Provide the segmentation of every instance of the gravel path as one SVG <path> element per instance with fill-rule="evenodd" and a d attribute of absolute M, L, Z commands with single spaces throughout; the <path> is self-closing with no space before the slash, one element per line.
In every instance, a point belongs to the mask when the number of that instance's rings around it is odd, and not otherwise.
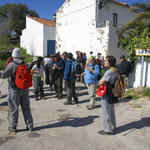
<path fill-rule="evenodd" d="M 109 136 L 102 136 L 98 134 L 98 131 L 102 129 L 101 121 L 100 101 L 98 97 L 96 102 L 97 108 L 90 111 L 86 109 L 88 101 L 87 89 L 81 85 L 80 90 L 80 105 L 64 106 L 63 103 L 65 99 L 61 100 L 54 99 L 54 93 L 49 92 L 48 86 L 45 86 L 46 100 L 42 100 L 37 102 L 33 99 L 33 94 L 31 89 L 30 93 L 30 97 L 32 113 L 33 114 L 35 131 L 31 133 L 24 130 L 25 126 L 21 111 L 20 109 L 19 123 L 18 126 L 19 131 L 14 137 L 10 137 L 7 130 L 8 124 L 7 116 L 8 112 L 7 103 L 6 104 L 7 97 L 4 96 L 7 95 L 8 87 L 7 80 L 0 80 L 0 89 L 4 97 L 5 98 L 0 98 L 0 150 L 150 150 L 150 101 L 143 100 L 139 100 L 136 102 L 130 101 L 126 102 L 122 102 L 116 105 L 116 112 L 118 131 L 117 135 Z"/>

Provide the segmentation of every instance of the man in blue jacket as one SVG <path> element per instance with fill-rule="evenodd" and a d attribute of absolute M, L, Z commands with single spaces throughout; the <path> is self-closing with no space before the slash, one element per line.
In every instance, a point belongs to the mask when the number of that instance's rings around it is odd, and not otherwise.
<path fill-rule="evenodd" d="M 68 53 L 67 56 L 67 61 L 65 66 L 64 77 L 64 82 L 66 82 L 67 90 L 67 101 L 63 104 L 66 105 L 71 105 L 72 103 L 72 97 L 74 100 L 75 104 L 78 104 L 78 99 L 75 88 L 75 82 L 76 78 L 75 74 L 72 73 L 71 70 L 72 72 L 72 67 L 73 57 L 72 53 Z"/>
<path fill-rule="evenodd" d="M 87 84 L 89 96 L 90 102 L 88 106 L 87 104 L 87 108 L 90 110 L 95 108 L 96 95 L 96 91 L 98 80 L 98 75 L 100 74 L 100 70 L 99 65 L 95 64 L 95 58 L 92 56 L 90 56 L 86 64 L 85 71 L 82 75 L 84 75 L 84 79 L 86 84 Z"/>

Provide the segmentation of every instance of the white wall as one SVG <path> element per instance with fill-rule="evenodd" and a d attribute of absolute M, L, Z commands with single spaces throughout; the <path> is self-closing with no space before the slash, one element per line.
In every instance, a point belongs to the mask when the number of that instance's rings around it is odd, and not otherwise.
<path fill-rule="evenodd" d="M 66 1 L 62 8 L 59 9 L 57 13 L 56 20 L 56 42 L 57 42 L 56 46 L 56 50 L 61 52 L 65 51 L 72 52 L 74 55 L 76 51 L 80 51 L 88 53 L 91 51 L 95 51 L 98 50 L 99 40 L 97 40 L 96 29 L 95 15 L 96 9 L 95 0 L 70 0 L 70 2 Z"/>
<path fill-rule="evenodd" d="M 44 44 L 43 42 L 44 46 L 43 50 L 44 48 L 44 56 L 47 56 L 47 40 L 56 40 L 56 27 L 55 27 L 44 25 Z"/>
<path fill-rule="evenodd" d="M 117 31 L 121 26 L 125 24 L 131 20 L 135 17 L 135 13 L 131 13 L 129 10 L 129 8 L 125 6 L 121 6 L 117 4 L 112 3 L 107 5 L 105 5 L 107 6 L 99 10 L 97 7 L 97 14 L 98 12 L 97 19 L 97 27 L 100 27 L 104 25 L 106 21 L 108 21 L 110 22 L 109 37 L 108 50 L 108 54 L 111 55 L 115 56 L 117 59 L 117 63 L 119 63 L 119 57 L 123 54 L 124 54 L 123 50 L 121 50 L 118 46 L 118 40 Z M 117 13 L 118 15 L 118 25 L 117 27 L 113 26 L 113 13 Z"/>
<path fill-rule="evenodd" d="M 142 86 L 143 86 L 150 87 L 150 79 L 149 81 L 150 73 L 150 62 L 144 62 L 144 67 L 142 70 L 142 64 L 141 62 L 137 62 L 134 72 L 131 73 L 129 77 L 129 87 L 133 88 L 132 87 L 136 88 L 141 86 L 140 84 L 141 78 L 141 71 L 143 74 L 143 79 Z M 147 68 L 146 66 L 147 63 Z"/>
<path fill-rule="evenodd" d="M 28 17 L 26 17 L 26 29 L 24 30 L 23 31 L 21 38 L 21 47 L 25 48 L 26 50 L 27 48 L 27 53 L 31 54 L 35 56 L 41 56 L 45 55 L 43 53 L 43 40 L 44 42 L 43 35 L 43 24 L 41 24 Z"/>
<path fill-rule="evenodd" d="M 118 59 L 122 53 L 123 55 L 123 51 L 118 48 L 118 40 L 117 36 L 116 31 L 118 28 L 112 26 L 113 13 L 118 13 L 119 15 L 119 26 L 126 23 L 127 21 L 132 20 L 130 19 L 134 17 L 134 14 L 129 13 L 128 8 L 120 6 L 116 4 L 110 4 L 109 6 L 109 10 L 104 8 L 101 10 L 97 10 L 96 0 L 71 0 L 65 2 L 63 6 L 58 10 L 56 18 L 56 50 L 61 52 L 66 51 L 71 52 L 75 54 L 76 51 L 80 51 L 88 53 L 93 50 L 95 56 L 99 52 L 101 52 L 103 56 L 110 55 L 115 55 Z M 105 22 L 109 22 L 108 24 Z"/>

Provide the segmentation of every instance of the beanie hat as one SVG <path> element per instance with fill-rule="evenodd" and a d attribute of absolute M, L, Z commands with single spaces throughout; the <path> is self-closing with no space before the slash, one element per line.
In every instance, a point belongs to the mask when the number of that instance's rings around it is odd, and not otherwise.
<path fill-rule="evenodd" d="M 12 53 L 12 57 L 15 58 L 21 58 L 21 55 L 20 48 L 14 48 Z"/>

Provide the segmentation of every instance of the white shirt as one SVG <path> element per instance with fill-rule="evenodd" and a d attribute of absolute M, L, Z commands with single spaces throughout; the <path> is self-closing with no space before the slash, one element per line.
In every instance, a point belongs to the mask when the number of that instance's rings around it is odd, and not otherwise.
<path fill-rule="evenodd" d="M 40 76 L 43 76 L 44 70 L 43 64 L 42 66 L 41 64 L 39 70 L 37 66 L 38 65 L 34 65 L 34 66 L 31 71 L 33 71 L 38 72 L 33 74 Z"/>
<path fill-rule="evenodd" d="M 44 61 L 45 65 L 49 64 L 51 62 L 50 58 L 44 58 Z"/>

